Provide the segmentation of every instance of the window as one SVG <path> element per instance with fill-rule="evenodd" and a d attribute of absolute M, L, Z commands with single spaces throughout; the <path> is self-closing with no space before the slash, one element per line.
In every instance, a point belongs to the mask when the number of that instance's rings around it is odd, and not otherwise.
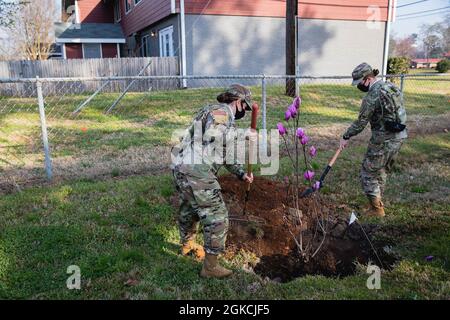
<path fill-rule="evenodd" d="M 148 35 L 146 35 L 142 37 L 141 42 L 141 56 L 144 57 L 149 57 L 150 55 L 150 36 Z"/>
<path fill-rule="evenodd" d="M 163 57 L 167 57 L 174 56 L 173 34 L 173 26 L 170 26 L 159 31 L 160 52 L 160 56 Z"/>
<path fill-rule="evenodd" d="M 55 58 L 59 59 L 63 58 L 63 45 L 61 44 L 52 44 L 51 49 L 51 51 L 49 55 L 49 59 L 53 59 Z"/>
<path fill-rule="evenodd" d="M 95 43 L 83 43 L 83 58 L 87 59 L 90 58 L 102 58 L 102 51 L 101 44 Z"/>
<path fill-rule="evenodd" d="M 128 13 L 131 11 L 132 4 L 132 0 L 124 0 L 125 2 L 125 12 Z"/>
<path fill-rule="evenodd" d="M 74 1 L 76 0 L 62 0 L 61 8 L 62 14 L 61 18 L 61 22 L 73 23 L 74 24 L 79 22 L 79 15 L 78 4 Z"/>
<path fill-rule="evenodd" d="M 143 0 L 134 0 L 134 4 L 136 5 L 142 1 Z"/>
<path fill-rule="evenodd" d="M 115 22 L 119 22 L 121 19 L 120 2 L 119 0 L 115 0 L 114 3 L 114 18 Z"/>

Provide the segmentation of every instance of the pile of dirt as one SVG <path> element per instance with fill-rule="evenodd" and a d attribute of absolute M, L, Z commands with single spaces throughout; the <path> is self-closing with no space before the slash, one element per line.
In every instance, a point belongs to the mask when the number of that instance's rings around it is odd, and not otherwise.
<path fill-rule="evenodd" d="M 358 223 L 348 224 L 350 208 L 325 202 L 315 195 L 300 200 L 299 208 L 302 219 L 302 225 L 296 215 L 296 210 L 292 208 L 292 198 L 288 193 L 288 187 L 285 183 L 257 177 L 252 185 L 244 216 L 245 194 L 246 186 L 234 177 L 228 175 L 220 178 L 222 193 L 230 215 L 230 229 L 227 242 L 227 255 L 233 255 L 242 249 L 254 254 L 259 258 L 259 262 L 251 268 L 259 275 L 283 282 L 308 274 L 319 274 L 327 276 L 345 276 L 353 274 L 356 269 L 355 261 L 364 264 L 373 263 L 386 269 L 390 268 L 395 261 L 395 257 L 390 256 L 383 247 L 387 244 L 374 243 L 375 252 L 372 248 L 367 238 L 376 231 L 377 227 L 368 225 L 362 227 Z M 321 247 L 315 257 L 306 262 L 300 255 L 294 235 L 298 235 L 302 229 L 304 244 L 311 243 L 313 248 Z M 323 217 L 327 232 L 325 237 L 317 225 L 317 216 Z"/>

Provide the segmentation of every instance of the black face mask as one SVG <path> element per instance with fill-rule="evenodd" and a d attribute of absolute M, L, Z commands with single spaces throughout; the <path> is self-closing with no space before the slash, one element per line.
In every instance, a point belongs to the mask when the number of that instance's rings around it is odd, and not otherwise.
<path fill-rule="evenodd" d="M 235 116 L 235 120 L 238 120 L 244 117 L 245 115 L 245 111 L 244 106 L 243 106 L 241 111 L 240 112 L 237 108 Z"/>
<path fill-rule="evenodd" d="M 370 87 L 370 85 L 365 85 L 361 83 L 360 82 L 357 86 L 357 88 L 363 92 L 368 92 Z"/>

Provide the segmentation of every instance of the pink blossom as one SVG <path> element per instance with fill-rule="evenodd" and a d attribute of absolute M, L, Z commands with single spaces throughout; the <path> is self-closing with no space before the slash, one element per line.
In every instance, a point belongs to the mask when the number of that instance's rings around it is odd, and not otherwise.
<path fill-rule="evenodd" d="M 304 135 L 301 139 L 301 143 L 302 145 L 306 145 L 308 143 L 309 139 L 310 138 L 306 135 Z"/>
<path fill-rule="evenodd" d="M 298 95 L 294 100 L 293 102 L 293 106 L 298 110 L 301 104 L 301 99 Z"/>
<path fill-rule="evenodd" d="M 315 147 L 313 146 L 311 146 L 309 150 L 309 153 L 311 157 L 315 157 L 317 153 L 317 151 Z"/>
<path fill-rule="evenodd" d="M 286 109 L 285 116 L 285 120 L 288 121 L 289 121 L 289 120 L 292 116 L 290 109 L 288 109 L 287 111 Z"/>
<path fill-rule="evenodd" d="M 297 114 L 297 109 L 294 105 L 290 105 L 288 109 L 290 111 L 292 119 L 293 118 L 295 118 Z"/>
<path fill-rule="evenodd" d="M 304 178 L 309 181 L 312 180 L 313 176 L 314 178 L 315 173 L 313 171 L 307 170 L 304 174 Z"/>
<path fill-rule="evenodd" d="M 316 181 L 313 185 L 313 189 L 317 191 L 318 190 L 320 189 L 321 185 L 320 181 Z"/>
<path fill-rule="evenodd" d="M 278 123 L 277 126 L 279 133 L 281 136 L 285 135 L 287 133 L 287 129 L 284 127 L 282 123 Z"/>
<path fill-rule="evenodd" d="M 287 176 L 284 177 L 284 182 L 287 184 L 289 184 L 289 177 Z"/>
<path fill-rule="evenodd" d="M 297 137 L 302 138 L 305 136 L 305 132 L 304 129 L 300 128 L 298 128 L 296 132 Z"/>

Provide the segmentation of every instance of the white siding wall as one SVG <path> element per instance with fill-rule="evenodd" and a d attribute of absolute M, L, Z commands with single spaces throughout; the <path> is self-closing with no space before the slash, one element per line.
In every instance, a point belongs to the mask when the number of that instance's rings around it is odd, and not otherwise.
<path fill-rule="evenodd" d="M 188 74 L 203 75 L 226 74 L 285 74 L 285 22 L 282 18 L 193 15 L 186 15 Z M 349 75 L 354 67 L 359 63 L 365 61 L 381 69 L 383 56 L 383 46 L 385 23 L 380 23 L 380 29 L 369 29 L 364 21 L 352 21 L 301 19 L 299 23 L 299 60 L 302 75 L 315 76 L 340 75 Z"/>

